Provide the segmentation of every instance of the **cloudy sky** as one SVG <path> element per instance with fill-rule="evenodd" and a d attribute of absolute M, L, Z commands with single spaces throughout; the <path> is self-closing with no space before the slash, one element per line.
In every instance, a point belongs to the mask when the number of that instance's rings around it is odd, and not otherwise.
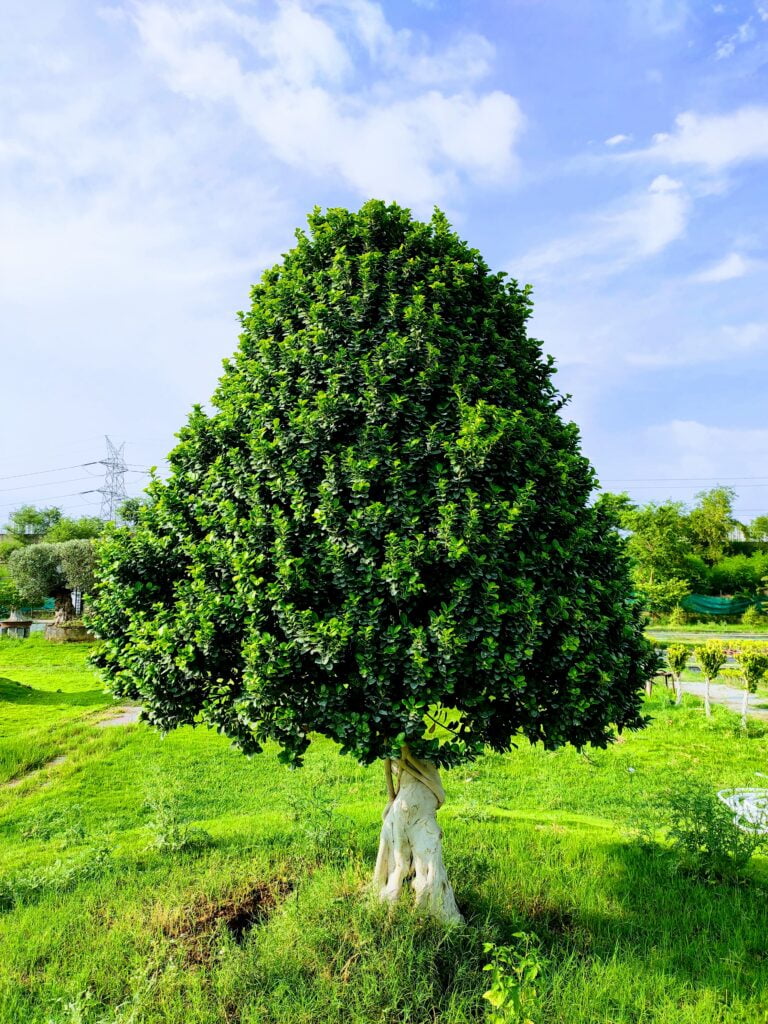
<path fill-rule="evenodd" d="M 126 446 L 129 494 L 139 491 L 145 467 L 160 464 L 193 402 L 206 400 L 238 334 L 235 313 L 247 304 L 249 285 L 292 244 L 293 232 L 314 204 L 356 206 L 371 196 L 395 200 L 426 216 L 437 203 L 493 266 L 535 286 L 535 333 L 558 361 L 560 388 L 573 394 L 570 410 L 606 489 L 627 489 L 640 500 L 670 496 L 684 500 L 719 481 L 735 486 L 742 519 L 768 512 L 768 0 L 391 0 L 34 0 L 4 0 L 0 56 L 0 521 L 21 501 L 56 503 L 76 515 L 99 510 L 105 433 Z"/>

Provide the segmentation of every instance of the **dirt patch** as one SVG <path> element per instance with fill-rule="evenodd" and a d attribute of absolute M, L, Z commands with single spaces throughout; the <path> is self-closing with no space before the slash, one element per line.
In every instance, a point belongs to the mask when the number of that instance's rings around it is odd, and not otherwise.
<path fill-rule="evenodd" d="M 0 787 L 7 789 L 19 787 L 25 781 L 37 775 L 46 768 L 56 766 L 62 763 L 66 760 L 66 755 L 58 755 L 40 767 L 32 770 L 23 775 L 3 783 Z"/>
<path fill-rule="evenodd" d="M 217 901 L 206 898 L 198 898 L 190 907 L 168 914 L 165 908 L 156 912 L 154 916 L 164 935 L 174 940 L 183 948 L 186 960 L 193 964 L 205 964 L 210 960 L 215 944 L 216 937 L 224 930 L 228 931 L 238 945 L 243 943 L 252 927 L 263 924 L 294 888 L 294 884 L 286 879 L 276 879 L 269 882 L 256 882 Z"/>

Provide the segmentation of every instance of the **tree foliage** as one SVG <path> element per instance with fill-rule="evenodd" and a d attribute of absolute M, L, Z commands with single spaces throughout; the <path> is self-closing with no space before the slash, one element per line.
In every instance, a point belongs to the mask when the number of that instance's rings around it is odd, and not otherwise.
<path fill-rule="evenodd" d="M 628 547 L 638 578 L 651 584 L 672 578 L 685 579 L 685 559 L 691 552 L 686 510 L 683 503 L 669 500 L 661 503 L 652 502 L 639 506 L 630 505 L 622 510 L 620 518 L 623 527 L 630 532 Z"/>
<path fill-rule="evenodd" d="M 60 509 L 55 507 L 43 508 L 37 508 L 31 505 L 24 505 L 15 510 L 5 527 L 6 532 L 14 539 L 26 544 L 34 543 L 42 538 L 63 517 Z"/>
<path fill-rule="evenodd" d="M 678 644 L 670 644 L 666 650 L 667 660 L 670 670 L 677 678 L 685 671 L 690 654 L 690 650 L 686 645 Z"/>
<path fill-rule="evenodd" d="M 716 487 L 708 491 L 699 492 L 696 496 L 696 502 L 688 517 L 688 525 L 695 551 L 711 563 L 716 562 L 724 556 L 730 533 L 736 524 L 733 514 L 733 502 L 736 492 L 730 487 Z"/>
<path fill-rule="evenodd" d="M 253 290 L 239 345 L 215 392 L 211 415 L 196 407 L 170 457 L 170 476 L 153 482 L 134 528 L 114 529 L 103 544 L 91 624 L 104 640 L 96 659 L 117 693 L 141 699 L 152 722 L 164 728 L 204 719 L 250 752 L 270 738 L 280 742 L 283 760 L 299 761 L 314 730 L 332 738 L 362 761 L 398 754 L 405 742 L 417 757 L 447 765 L 475 755 L 483 745 L 506 750 L 519 730 L 549 746 L 608 742 L 612 724 L 640 726 L 640 691 L 653 658 L 632 599 L 623 544 L 609 510 L 588 504 L 595 476 L 579 449 L 578 429 L 559 416 L 564 402 L 553 384 L 553 365 L 525 330 L 532 306 L 528 290 L 489 270 L 478 252 L 459 240 L 440 213 L 420 224 L 401 208 L 371 201 L 357 214 L 338 209 L 310 216 L 310 229 Z"/>
<path fill-rule="evenodd" d="M 73 540 L 57 544 L 39 543 L 25 546 L 13 552 L 8 561 L 8 573 L 24 603 L 30 605 L 40 604 L 48 597 L 58 599 L 67 596 L 74 589 L 89 591 L 93 584 L 94 562 L 94 551 L 93 542 L 89 540 Z"/>
<path fill-rule="evenodd" d="M 716 679 L 727 660 L 727 654 L 725 645 L 721 640 L 712 639 L 696 647 L 693 653 L 706 679 L 712 680 Z"/>
<path fill-rule="evenodd" d="M 753 693 L 757 691 L 758 686 L 768 673 L 768 646 L 764 643 L 753 641 L 742 641 L 735 657 L 747 691 Z"/>
<path fill-rule="evenodd" d="M 768 541 L 768 515 L 760 515 L 755 517 L 749 525 L 747 529 L 748 536 L 754 541 L 763 542 Z"/>
<path fill-rule="evenodd" d="M 97 517 L 83 517 L 75 518 L 63 517 L 44 534 L 43 540 L 48 543 L 59 543 L 74 540 L 85 540 L 97 538 L 103 531 L 105 525 L 104 521 Z"/>

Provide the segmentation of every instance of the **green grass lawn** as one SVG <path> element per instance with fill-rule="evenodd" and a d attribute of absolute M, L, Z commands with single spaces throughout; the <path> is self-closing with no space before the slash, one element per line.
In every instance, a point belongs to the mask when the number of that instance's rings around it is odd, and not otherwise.
<path fill-rule="evenodd" d="M 388 1024 L 483 1021 L 487 1014 L 484 942 L 514 944 L 514 932 L 538 935 L 543 970 L 528 1014 L 536 1023 L 567 1024 L 764 1024 L 768 1018 L 768 862 L 757 856 L 736 882 L 705 881 L 686 872 L 666 845 L 640 841 L 633 830 L 648 805 L 682 777 L 696 774 L 715 788 L 766 784 L 755 772 L 768 772 L 768 732 L 755 722 L 748 737 L 738 736 L 735 716 L 717 707 L 709 723 L 692 697 L 675 709 L 658 686 L 648 705 L 652 726 L 603 751 L 549 753 L 524 743 L 509 755 L 491 755 L 445 775 L 448 802 L 441 813 L 448 867 L 467 925 L 448 933 L 402 909 L 393 914 L 372 902 L 365 888 L 375 857 L 385 787 L 379 767 L 362 768 L 321 739 L 314 743 L 300 772 L 278 765 L 273 748 L 249 761 L 210 731 L 185 729 L 162 738 L 143 724 L 98 730 L 93 724 L 112 703 L 86 662 L 85 648 L 54 646 L 35 636 L 27 641 L 0 640 L 0 780 L 25 780 L 0 787 L 0 1023 L 5 1024 L 270 1024 L 274 1022 Z"/>

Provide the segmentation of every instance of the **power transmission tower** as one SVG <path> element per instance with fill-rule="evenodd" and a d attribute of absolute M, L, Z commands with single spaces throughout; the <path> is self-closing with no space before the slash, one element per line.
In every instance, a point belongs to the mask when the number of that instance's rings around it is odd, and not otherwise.
<path fill-rule="evenodd" d="M 102 462 L 106 469 L 104 487 L 99 489 L 102 496 L 100 516 L 105 520 L 114 521 L 118 520 L 118 510 L 121 504 L 126 501 L 127 497 L 125 482 L 125 475 L 128 470 L 124 457 L 125 442 L 118 447 L 111 442 L 110 438 L 106 435 L 107 455 Z"/>

